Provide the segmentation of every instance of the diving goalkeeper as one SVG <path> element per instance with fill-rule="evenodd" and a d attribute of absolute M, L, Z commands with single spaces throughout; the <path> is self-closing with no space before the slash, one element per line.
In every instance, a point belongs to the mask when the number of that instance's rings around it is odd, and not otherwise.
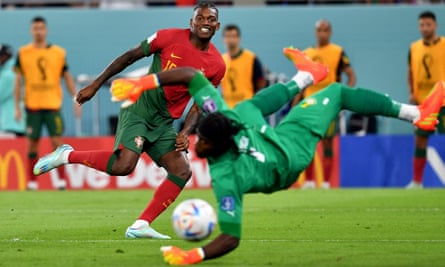
<path fill-rule="evenodd" d="M 153 89 L 159 86 L 180 84 L 188 86 L 190 93 L 199 107 L 207 114 L 197 128 L 198 140 L 195 146 L 196 154 L 201 158 L 207 158 L 212 179 L 212 187 L 217 200 L 218 218 L 221 234 L 208 244 L 203 247 L 185 251 L 173 246 L 162 247 L 164 260 L 171 265 L 181 265 L 194 264 L 224 255 L 235 249 L 240 243 L 241 233 L 243 195 L 247 193 L 270 193 L 288 188 L 311 161 L 317 144 L 324 135 L 330 123 L 338 114 L 341 109 L 346 109 L 366 115 L 380 115 L 397 118 L 411 122 L 420 128 L 427 130 L 434 129 L 437 122 L 437 113 L 441 106 L 444 96 L 444 82 L 437 83 L 425 102 L 419 106 L 404 104 L 394 101 L 387 96 L 370 90 L 359 88 L 354 90 L 339 83 L 332 84 L 298 104 L 290 112 L 275 128 L 271 128 L 263 118 L 273 113 L 286 103 L 293 99 L 296 94 L 308 86 L 325 78 L 328 70 L 323 65 L 311 61 L 299 50 L 286 48 L 283 53 L 294 62 L 298 70 L 297 74 L 286 84 L 275 84 L 261 91 L 251 99 L 240 103 L 233 110 L 227 106 L 212 85 L 202 73 L 191 68 L 178 68 L 146 76 L 136 80 L 120 79 L 114 81 L 111 88 L 113 100 L 127 100 L 127 104 L 135 102 L 143 91 Z"/>

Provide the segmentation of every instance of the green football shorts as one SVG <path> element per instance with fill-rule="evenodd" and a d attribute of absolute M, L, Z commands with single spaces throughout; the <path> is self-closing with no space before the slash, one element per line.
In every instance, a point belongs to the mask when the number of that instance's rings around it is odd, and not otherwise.
<path fill-rule="evenodd" d="M 176 132 L 173 126 L 173 120 L 170 118 L 156 118 L 146 119 L 126 109 L 121 109 L 116 134 L 114 150 L 117 150 L 124 147 L 138 154 L 145 152 L 159 165 L 160 158 L 167 153 L 175 150 L 176 136 Z"/>
<path fill-rule="evenodd" d="M 26 122 L 26 127 L 27 125 L 26 132 L 29 139 L 36 140 L 40 138 L 43 125 L 46 125 L 48 132 L 50 136 L 61 136 L 64 131 L 64 122 L 60 110 L 26 110 L 27 115 Z"/>

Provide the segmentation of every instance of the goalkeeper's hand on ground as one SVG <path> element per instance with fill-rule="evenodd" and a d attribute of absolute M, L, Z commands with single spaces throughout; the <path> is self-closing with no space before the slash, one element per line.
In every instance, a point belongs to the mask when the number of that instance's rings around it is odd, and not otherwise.
<path fill-rule="evenodd" d="M 177 247 L 173 246 L 162 246 L 161 249 L 164 259 L 165 262 L 171 265 L 189 265 L 199 263 L 203 261 L 204 257 L 204 253 L 202 249 L 203 248 L 197 248 L 187 251 L 185 251 Z"/>

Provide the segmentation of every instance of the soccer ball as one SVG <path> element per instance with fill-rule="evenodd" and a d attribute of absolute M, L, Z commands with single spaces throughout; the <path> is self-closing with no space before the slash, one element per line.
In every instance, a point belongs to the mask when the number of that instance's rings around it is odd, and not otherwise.
<path fill-rule="evenodd" d="M 198 241 L 202 240 L 206 238 L 211 234 L 215 227 L 216 223 L 216 217 L 215 212 L 211 205 L 205 201 L 200 199 L 190 199 L 182 202 L 175 208 L 173 212 L 172 219 L 173 227 L 178 237 L 186 240 L 193 241 Z"/>

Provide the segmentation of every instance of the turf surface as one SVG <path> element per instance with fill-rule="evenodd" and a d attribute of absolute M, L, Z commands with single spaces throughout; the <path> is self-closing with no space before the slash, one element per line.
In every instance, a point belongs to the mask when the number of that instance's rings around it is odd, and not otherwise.
<path fill-rule="evenodd" d="M 292 190 L 271 195 L 249 195 L 245 197 L 244 212 L 243 241 L 236 251 L 222 258 L 205 262 L 201 266 L 445 266 L 445 190 L 369 190 Z M 124 238 L 125 228 L 130 225 L 151 197 L 152 191 L 68 191 L 64 192 L 0 192 L 0 266 L 164 266 L 159 249 L 160 245 L 177 245 L 184 248 L 190 248 L 207 243 L 192 243 L 176 239 L 168 241 L 150 240 L 129 240 Z M 173 235 L 170 220 L 172 206 L 152 225 L 162 233 Z M 179 200 L 195 197 L 207 200 L 215 205 L 211 190 L 185 190 Z"/>

